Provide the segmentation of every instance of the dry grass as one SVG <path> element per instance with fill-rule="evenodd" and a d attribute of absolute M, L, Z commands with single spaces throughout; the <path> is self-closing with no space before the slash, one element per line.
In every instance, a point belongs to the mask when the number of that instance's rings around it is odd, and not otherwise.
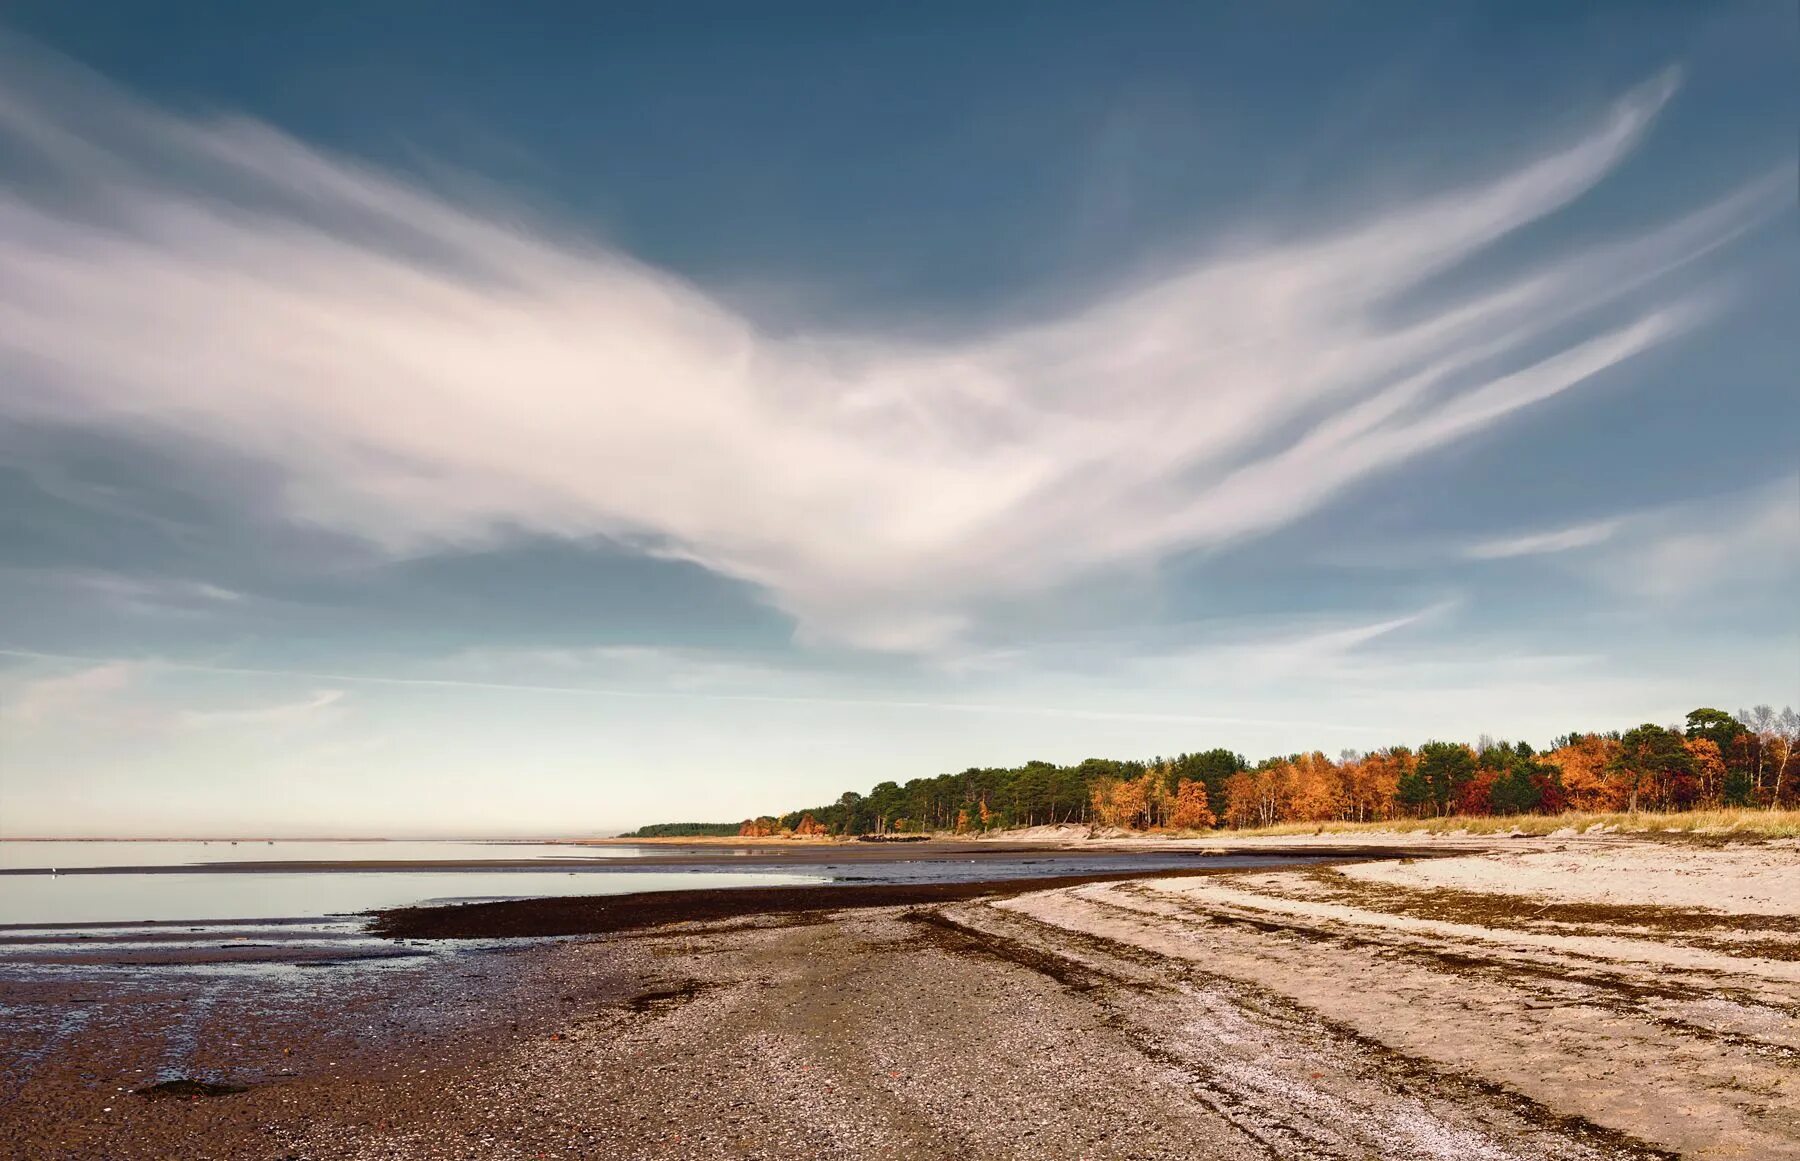
<path fill-rule="evenodd" d="M 1346 833 L 1518 834 L 1544 835 L 1563 830 L 1582 832 L 1664 833 L 1757 838 L 1800 838 L 1800 810 L 1735 809 L 1666 813 L 1569 813 L 1551 816 L 1535 815 L 1500 817 L 1453 816 L 1441 818 L 1399 819 L 1373 823 L 1335 822 L 1300 822 L 1214 833 L 1247 836 L 1268 836 Z"/>

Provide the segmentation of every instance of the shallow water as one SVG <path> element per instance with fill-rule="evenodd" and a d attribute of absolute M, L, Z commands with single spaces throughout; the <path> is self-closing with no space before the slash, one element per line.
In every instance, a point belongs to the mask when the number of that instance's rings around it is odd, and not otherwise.
<path fill-rule="evenodd" d="M 425 902 L 578 895 L 602 895 L 661 890 L 791 885 L 824 882 L 825 876 L 746 869 L 740 873 L 659 868 L 653 871 L 524 871 L 220 872 L 133 874 L 21 875 L 0 878 L 0 925 L 54 925 L 102 922 L 201 921 L 322 917 Z"/>

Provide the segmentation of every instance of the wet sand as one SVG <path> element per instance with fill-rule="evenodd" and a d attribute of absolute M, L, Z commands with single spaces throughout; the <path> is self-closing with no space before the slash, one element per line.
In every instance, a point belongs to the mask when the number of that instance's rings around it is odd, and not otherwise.
<path fill-rule="evenodd" d="M 1200 865 L 1184 870 L 1161 869 L 989 880 L 829 886 L 745 887 L 722 890 L 664 891 L 621 895 L 512 900 L 391 909 L 375 912 L 369 930 L 380 936 L 399 939 L 467 939 L 522 938 L 603 934 L 675 923 L 713 921 L 812 912 L 924 906 L 1106 882 L 1225 873 L 1226 869 Z"/>
<path fill-rule="evenodd" d="M 636 904 L 626 917 L 507 903 L 516 929 L 577 919 L 598 933 L 552 942 L 419 940 L 432 926 L 478 919 L 493 934 L 505 910 L 431 909 L 383 916 L 405 958 L 375 969 L 318 968 L 329 987 L 132 997 L 97 988 L 58 1007 L 0 994 L 9 1012 L 38 1011 L 46 1020 L 0 1033 L 0 1059 L 16 1062 L 0 1105 L 0 1154 L 22 1157 L 520 1158 L 1249 1158 L 1776 1158 L 1800 1156 L 1800 936 L 1787 903 L 1800 849 L 1771 843 L 1729 849 L 1596 840 L 1516 843 L 1436 861 L 1389 857 L 1362 863 L 1076 883 L 1014 882 L 998 889 L 882 900 L 876 887 L 823 888 L 824 911 L 800 888 L 719 911 L 676 897 Z M 242 1092 L 133 1095 L 173 1071 Z"/>

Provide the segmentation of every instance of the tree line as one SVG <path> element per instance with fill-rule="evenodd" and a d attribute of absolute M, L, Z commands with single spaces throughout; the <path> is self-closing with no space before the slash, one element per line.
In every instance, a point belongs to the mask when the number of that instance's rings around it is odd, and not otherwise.
<path fill-rule="evenodd" d="M 1430 740 L 1417 748 L 1393 746 L 1366 752 L 1342 751 L 1335 760 L 1318 751 L 1268 758 L 1253 764 L 1227 748 L 1138 761 L 1093 758 L 1072 766 L 1036 761 L 1009 768 L 977 768 L 844 793 L 830 804 L 728 824 L 697 824 L 678 833 L 717 833 L 717 826 L 741 835 L 975 832 L 1065 823 L 1129 830 L 1202 830 L 1218 826 L 1249 828 L 1293 822 L 1371 822 L 1423 817 L 1694 810 L 1727 807 L 1800 808 L 1800 714 L 1763 705 L 1733 715 L 1713 708 L 1696 709 L 1679 725 L 1644 724 L 1624 731 L 1569 733 L 1541 752 L 1525 742 Z M 676 833 L 674 823 L 636 832 Z"/>
<path fill-rule="evenodd" d="M 658 823 L 644 826 L 620 837 L 635 838 L 680 837 L 715 837 L 738 836 L 741 828 L 739 823 Z"/>

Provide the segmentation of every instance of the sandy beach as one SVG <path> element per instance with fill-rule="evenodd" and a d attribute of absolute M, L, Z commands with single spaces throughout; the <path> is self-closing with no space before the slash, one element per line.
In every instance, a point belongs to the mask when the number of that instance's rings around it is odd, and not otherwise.
<path fill-rule="evenodd" d="M 603 1158 L 1776 1158 L 1800 1156 L 1800 848 L 1790 841 L 1723 844 L 1610 837 L 1421 842 L 1414 853 L 1368 848 L 1364 861 L 1112 881 L 1016 882 L 1002 888 L 882 897 L 851 887 L 738 892 L 731 907 L 670 899 L 598 918 L 578 900 L 418 910 L 384 916 L 396 959 L 356 975 L 354 987 L 257 1001 L 226 986 L 200 996 L 85 995 L 0 997 L 10 1010 L 57 1014 L 1 1033 L 0 1152 L 16 1157 Z M 169 1029 L 179 1028 L 196 1071 L 243 1079 L 242 1092 L 180 1087 L 139 1095 L 171 1051 Z M 523 934 L 552 914 L 578 936 L 443 943 L 427 935 Z"/>

